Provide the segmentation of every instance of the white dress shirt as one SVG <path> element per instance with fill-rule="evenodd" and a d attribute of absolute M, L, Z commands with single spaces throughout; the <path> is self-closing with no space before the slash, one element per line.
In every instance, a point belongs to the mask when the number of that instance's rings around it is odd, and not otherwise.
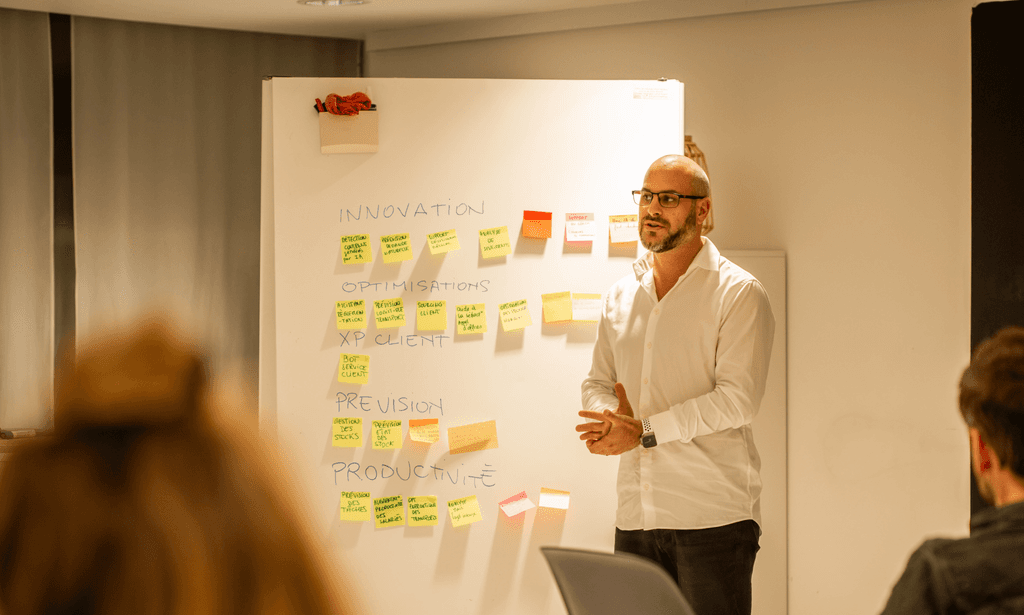
<path fill-rule="evenodd" d="M 776 322 L 765 290 L 753 276 L 722 256 L 710 240 L 703 238 L 704 244 L 684 274 L 659 302 L 656 294 L 650 252 L 634 263 L 635 274 L 618 281 L 606 295 L 590 372 L 582 385 L 583 408 L 595 411 L 618 408 L 613 384 L 622 382 L 636 419 L 648 417 L 658 445 L 649 449 L 639 446 L 620 456 L 616 526 L 620 529 L 703 529 L 751 519 L 760 524 L 760 460 L 750 428 L 764 392 Z"/>

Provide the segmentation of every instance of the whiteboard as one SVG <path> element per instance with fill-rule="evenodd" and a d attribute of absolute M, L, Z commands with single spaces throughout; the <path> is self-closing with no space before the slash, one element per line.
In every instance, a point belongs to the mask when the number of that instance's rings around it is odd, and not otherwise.
<path fill-rule="evenodd" d="M 630 269 L 641 248 L 608 244 L 608 215 L 636 213 L 628 191 L 639 187 L 648 164 L 662 154 L 682 151 L 683 87 L 679 82 L 275 78 L 264 83 L 263 246 L 261 280 L 261 425 L 276 433 L 299 478 L 327 548 L 341 560 L 369 613 L 415 609 L 429 613 L 565 613 L 539 546 L 552 545 L 611 550 L 614 528 L 616 459 L 590 455 L 576 436 L 581 382 L 589 368 L 597 324 L 543 322 L 541 294 L 558 292 L 603 293 Z M 785 613 L 785 366 L 784 257 L 777 253 L 743 253 L 735 261 L 763 280 L 779 322 L 768 391 L 758 421 L 770 419 L 769 442 L 755 423 L 755 436 L 764 460 L 764 533 L 755 576 L 755 613 Z M 378 106 L 379 144 L 377 153 L 321 154 L 314 98 L 365 91 Z M 438 526 L 376 529 L 374 523 L 339 520 L 341 491 L 369 491 L 373 497 L 434 495 L 439 500 Z M 494 420 L 499 448 L 450 455 L 447 428 Z M 569 509 L 536 508 L 508 519 L 497 503 L 523 490 L 536 505 L 542 487 L 570 492 Z M 403 420 L 404 438 L 401 449 L 372 450 L 368 441 L 370 420 Z M 339 449 L 330 443 L 333 418 L 363 417 L 364 447 Z M 372 300 L 403 298 L 407 325 L 396 330 L 374 327 Z M 415 302 L 445 300 L 448 323 L 445 332 L 416 330 Z M 455 305 L 485 303 L 486 333 L 455 335 Z M 355 331 L 337 330 L 335 301 L 366 300 L 368 327 Z M 599 230 L 593 242 L 564 242 L 566 213 L 593 213 Z M 369 234 L 374 256 L 370 264 L 344 264 L 340 247 L 341 235 Z M 337 382 L 341 353 L 370 356 L 368 383 L 360 385 Z M 482 259 L 479 230 L 507 226 L 512 243 L 509 256 Z M 502 332 L 498 305 L 525 298 L 533 324 L 518 332 Z M 446 501 L 476 495 L 483 520 L 454 528 L 445 510 Z M 409 232 L 413 259 L 391 264 L 382 262 L 380 236 Z M 552 238 L 537 239 L 520 236 L 524 209 L 553 212 Z M 438 418 L 441 440 L 429 445 L 409 440 L 408 419 Z M 455 229 L 461 249 L 440 256 L 429 253 L 426 234 Z"/>

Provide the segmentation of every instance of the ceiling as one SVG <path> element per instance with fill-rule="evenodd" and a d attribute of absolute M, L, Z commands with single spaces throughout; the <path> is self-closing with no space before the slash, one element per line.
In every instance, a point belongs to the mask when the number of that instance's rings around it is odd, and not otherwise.
<path fill-rule="evenodd" d="M 294 0 L 0 0 L 0 7 L 124 20 L 261 32 L 360 39 L 367 41 L 368 49 L 392 47 L 548 31 L 688 17 L 721 13 L 743 12 L 859 0 L 369 0 L 362 5 L 309 6 Z"/>

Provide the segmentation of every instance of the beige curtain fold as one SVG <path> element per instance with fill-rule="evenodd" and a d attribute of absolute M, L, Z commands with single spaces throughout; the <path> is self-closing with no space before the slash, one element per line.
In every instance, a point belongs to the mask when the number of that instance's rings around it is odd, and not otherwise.
<path fill-rule="evenodd" d="M 43 428 L 48 423 L 53 371 L 52 214 L 51 130 L 49 21 L 46 13 L 0 9 L 0 428 Z"/>
<path fill-rule="evenodd" d="M 259 324 L 260 170 L 261 84 L 263 76 L 359 76 L 361 43 L 357 41 L 272 35 L 83 18 L 72 18 L 76 229 L 79 335 L 83 335 L 107 322 L 130 318 L 154 308 L 168 310 L 197 330 L 210 345 L 211 358 L 217 370 L 240 368 L 255 382 L 258 357 Z"/>

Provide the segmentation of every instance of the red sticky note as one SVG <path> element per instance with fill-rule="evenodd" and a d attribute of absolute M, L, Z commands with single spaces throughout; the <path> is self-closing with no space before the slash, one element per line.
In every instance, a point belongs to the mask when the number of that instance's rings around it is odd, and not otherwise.
<path fill-rule="evenodd" d="M 552 234 L 552 212 L 524 211 L 522 230 L 523 236 L 534 238 L 550 238 Z"/>

